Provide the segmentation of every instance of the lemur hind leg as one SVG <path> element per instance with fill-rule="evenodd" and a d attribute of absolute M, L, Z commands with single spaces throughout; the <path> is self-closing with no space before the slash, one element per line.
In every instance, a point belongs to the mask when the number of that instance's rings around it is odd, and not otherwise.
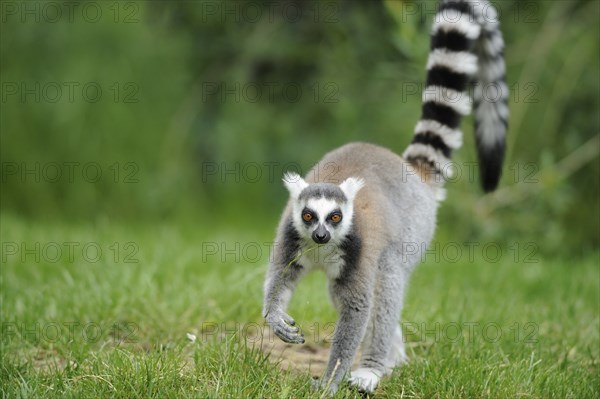
<path fill-rule="evenodd" d="M 402 309 L 404 293 L 408 275 L 407 271 L 399 263 L 399 258 L 395 256 L 390 256 L 393 251 L 389 251 L 380 259 L 379 278 L 377 282 L 374 303 L 370 317 L 368 328 L 362 348 L 363 352 L 359 364 L 359 368 L 351 373 L 350 383 L 355 386 L 362 392 L 370 393 L 374 391 L 382 377 L 391 373 L 394 367 L 407 361 L 402 334 L 399 324 L 400 314 Z"/>

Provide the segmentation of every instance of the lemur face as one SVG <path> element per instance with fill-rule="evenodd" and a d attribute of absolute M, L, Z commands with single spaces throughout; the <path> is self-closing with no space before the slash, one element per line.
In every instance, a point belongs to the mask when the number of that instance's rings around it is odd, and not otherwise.
<path fill-rule="evenodd" d="M 339 185 L 328 183 L 318 183 L 308 184 L 297 174 L 288 173 L 284 178 L 284 182 L 290 193 L 293 203 L 293 224 L 299 234 L 307 241 L 311 240 L 318 244 L 335 243 L 341 242 L 349 232 L 352 225 L 353 209 L 353 200 L 364 184 L 363 180 L 351 177 Z"/>

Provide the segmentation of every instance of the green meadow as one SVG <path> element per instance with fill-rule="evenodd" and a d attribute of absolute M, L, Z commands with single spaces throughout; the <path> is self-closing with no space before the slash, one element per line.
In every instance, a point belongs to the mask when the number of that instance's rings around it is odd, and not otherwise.
<path fill-rule="evenodd" d="M 40 398 L 65 397 L 215 397 L 320 397 L 309 390 L 315 364 L 324 360 L 336 315 L 328 300 L 325 276 L 311 273 L 300 285 L 289 309 L 305 333 L 315 356 L 296 360 L 285 372 L 278 367 L 295 348 L 286 348 L 283 359 L 260 348 L 279 339 L 266 331 L 260 314 L 262 281 L 266 266 L 269 231 L 209 234 L 201 229 L 182 230 L 176 226 L 128 226 L 103 223 L 94 226 L 66 224 L 35 224 L 4 214 L 1 233 L 19 246 L 43 242 L 39 261 L 32 253 L 7 254 L 3 269 L 2 393 L 6 397 Z M 559 259 L 525 251 L 500 253 L 448 246 L 438 245 L 447 260 L 432 252 L 414 274 L 402 322 L 410 363 L 394 372 L 377 390 L 377 397 L 553 397 L 590 398 L 598 396 L 599 373 L 599 253 L 571 259 Z M 358 393 L 344 387 L 336 397 L 361 397 Z M 56 260 L 55 248 L 73 246 L 72 259 L 67 250 Z M 234 251 L 236 244 L 248 251 Z M 197 337 L 193 343 L 187 334 Z"/>

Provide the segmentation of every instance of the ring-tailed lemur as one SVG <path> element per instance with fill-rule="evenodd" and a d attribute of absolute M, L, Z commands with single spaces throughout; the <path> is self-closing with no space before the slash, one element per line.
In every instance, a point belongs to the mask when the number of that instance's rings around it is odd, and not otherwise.
<path fill-rule="evenodd" d="M 508 115 L 506 85 L 504 81 L 503 41 L 494 9 L 486 0 L 448 0 L 442 1 L 434 22 L 431 37 L 431 50 L 427 64 L 427 81 L 423 96 L 422 117 L 416 126 L 414 139 L 401 157 L 382 147 L 364 143 L 347 144 L 327 154 L 304 179 L 296 174 L 288 174 L 283 178 L 290 197 L 278 227 L 275 250 L 266 276 L 263 314 L 278 337 L 289 343 L 304 343 L 303 335 L 286 309 L 299 278 L 314 267 L 323 268 L 328 277 L 330 295 L 339 314 L 326 373 L 316 385 L 334 392 L 348 371 L 362 342 L 362 353 L 359 368 L 350 374 L 350 382 L 362 391 L 373 392 L 381 377 L 406 359 L 399 321 L 405 289 L 411 272 L 420 259 L 434 233 L 438 203 L 451 152 L 461 146 L 462 136 L 459 126 L 461 117 L 470 112 L 471 103 L 466 90 L 472 80 L 478 83 L 474 90 L 476 135 L 482 182 L 485 191 L 494 190 L 500 177 Z M 482 92 L 494 84 L 499 93 L 494 100 L 484 99 Z M 337 168 L 334 176 L 321 175 L 332 164 Z"/>

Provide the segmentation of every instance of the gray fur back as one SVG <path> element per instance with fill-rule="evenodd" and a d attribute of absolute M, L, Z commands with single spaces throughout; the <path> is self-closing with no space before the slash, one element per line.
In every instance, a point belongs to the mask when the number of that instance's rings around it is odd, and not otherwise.
<path fill-rule="evenodd" d="M 391 244 L 401 252 L 410 245 L 418 245 L 420 249 L 426 247 L 433 237 L 438 203 L 436 199 L 439 189 L 426 183 L 411 165 L 388 149 L 371 144 L 357 142 L 347 144 L 325 155 L 306 177 L 307 182 L 325 182 L 338 183 L 351 176 L 364 178 L 366 187 L 358 193 L 354 203 L 355 213 L 355 224 L 358 230 L 374 247 L 382 250 Z M 411 267 L 421 259 L 418 255 L 398 254 L 407 262 L 401 262 Z"/>

